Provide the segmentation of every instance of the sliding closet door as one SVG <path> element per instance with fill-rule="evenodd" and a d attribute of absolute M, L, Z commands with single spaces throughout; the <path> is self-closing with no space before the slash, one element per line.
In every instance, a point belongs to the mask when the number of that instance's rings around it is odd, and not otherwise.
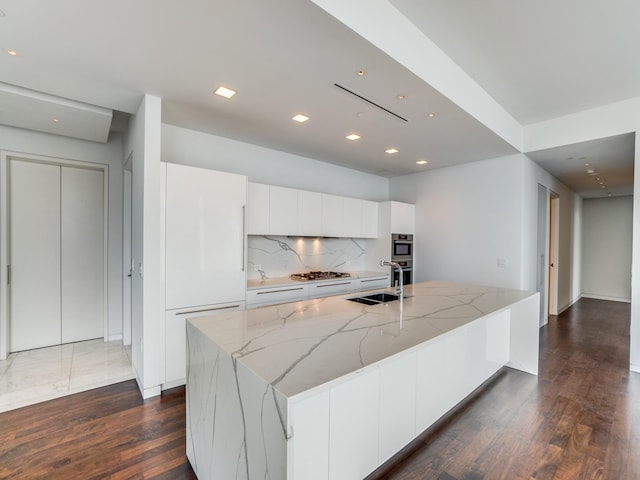
<path fill-rule="evenodd" d="M 62 343 L 65 343 L 102 337 L 104 329 L 104 175 L 102 170 L 96 170 L 63 166 L 61 170 L 61 246 L 62 284 L 61 288 L 62 308 Z"/>
<path fill-rule="evenodd" d="M 61 342 L 60 273 L 60 166 L 16 160 L 10 160 L 8 166 L 10 213 L 9 211 L 10 232 L 9 236 L 10 246 L 10 350 L 17 351 L 56 344 Z"/>

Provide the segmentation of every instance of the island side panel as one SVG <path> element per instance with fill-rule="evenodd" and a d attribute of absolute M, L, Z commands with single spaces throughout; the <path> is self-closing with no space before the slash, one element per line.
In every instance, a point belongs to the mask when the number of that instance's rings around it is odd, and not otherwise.
<path fill-rule="evenodd" d="M 511 304 L 510 345 L 510 358 L 507 366 L 538 376 L 539 348 L 539 293 L 537 293 L 512 305 Z"/>
<path fill-rule="evenodd" d="M 187 321 L 187 456 L 199 480 L 231 478 L 239 480 L 247 480 L 251 478 L 286 478 L 286 400 L 265 381 L 257 376 L 221 349 L 195 326 Z"/>

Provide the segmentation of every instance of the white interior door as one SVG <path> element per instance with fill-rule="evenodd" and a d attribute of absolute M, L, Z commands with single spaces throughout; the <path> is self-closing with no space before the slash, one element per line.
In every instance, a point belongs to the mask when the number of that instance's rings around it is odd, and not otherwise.
<path fill-rule="evenodd" d="M 123 204 L 123 268 L 124 275 L 123 280 L 123 345 L 131 345 L 131 329 L 132 307 L 132 278 L 133 272 L 132 249 L 132 183 L 131 156 L 125 165 L 124 176 L 124 184 L 123 189 L 124 193 Z"/>
<path fill-rule="evenodd" d="M 72 342 L 102 337 L 104 328 L 104 171 L 63 166 L 61 170 L 61 273 L 62 343 Z"/>
<path fill-rule="evenodd" d="M 61 286 L 60 263 L 60 166 L 11 159 L 8 164 L 9 177 L 10 271 L 10 351 L 19 351 L 61 343 L 61 315 L 60 290 Z"/>
<path fill-rule="evenodd" d="M 547 291 L 547 248 L 548 236 L 547 232 L 548 224 L 548 216 L 547 202 L 548 196 L 546 187 L 542 185 L 538 184 L 537 232 L 537 244 L 536 289 L 540 294 L 539 326 L 543 326 L 548 322 Z"/>

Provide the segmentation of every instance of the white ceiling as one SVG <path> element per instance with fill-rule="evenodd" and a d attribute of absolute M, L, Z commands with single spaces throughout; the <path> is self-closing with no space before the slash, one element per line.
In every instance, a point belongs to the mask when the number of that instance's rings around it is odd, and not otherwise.
<path fill-rule="evenodd" d="M 122 118 L 118 112 L 135 113 L 144 92 L 163 98 L 163 121 L 389 177 L 515 153 L 515 148 L 385 54 L 308 0 L 192 0 L 185 4 L 149 0 L 97 2 L 78 0 L 26 0 L 18 2 L 0 1 L 0 83 L 79 102 L 115 112 L 114 119 Z M 640 31 L 633 21 L 640 17 L 640 3 L 633 0 L 571 0 L 557 1 L 497 0 L 389 0 L 523 125 L 640 95 L 640 56 L 632 50 L 640 43 Z M 628 156 L 628 136 L 602 143 L 616 153 L 615 168 L 624 165 L 627 183 L 632 182 L 633 148 Z M 552 173 L 560 159 L 572 156 L 561 150 L 529 155 Z M 337 82 L 408 120 L 401 120 L 336 88 Z M 48 108 L 40 112 L 29 110 L 34 129 L 42 130 L 55 112 Z M 0 96 L 0 123 L 12 124 L 8 118 L 21 113 L 16 103 L 3 102 Z M 239 91 L 231 101 L 216 97 L 210 92 L 221 83 Z M 312 117 L 306 124 L 295 124 L 289 117 L 301 112 Z M 598 150 L 601 172 L 607 171 L 608 153 Z M 586 157 L 595 143 L 575 147 Z M 353 143 L 343 137 L 354 132 L 363 136 Z M 383 152 L 388 146 L 400 149 L 393 157 Z M 420 158 L 430 161 L 425 167 L 414 164 Z M 566 175 L 560 179 L 579 192 Z M 368 73 L 361 78 L 354 73 L 361 68 Z M 5 54 L 6 49 L 16 50 L 16 57 Z M 396 94 L 406 94 L 406 100 L 397 100 Z"/>

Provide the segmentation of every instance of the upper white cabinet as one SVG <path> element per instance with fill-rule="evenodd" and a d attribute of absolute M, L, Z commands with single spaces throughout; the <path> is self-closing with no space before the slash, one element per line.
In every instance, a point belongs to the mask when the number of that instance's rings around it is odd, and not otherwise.
<path fill-rule="evenodd" d="M 362 226 L 363 222 L 362 209 L 362 200 L 351 198 L 343 198 L 343 205 L 342 228 L 342 236 L 354 238 L 362 237 Z"/>
<path fill-rule="evenodd" d="M 378 203 L 353 198 L 263 184 L 249 183 L 248 212 L 248 233 L 254 235 L 309 236 L 346 237 L 357 238 L 378 238 Z"/>
<path fill-rule="evenodd" d="M 416 205 L 392 201 L 394 202 L 389 202 L 390 206 L 390 211 L 391 233 L 411 234 L 415 234 L 415 206 Z"/>
<path fill-rule="evenodd" d="M 362 209 L 362 231 L 361 238 L 378 238 L 378 203 L 376 202 L 363 200 L 361 201 Z"/>
<path fill-rule="evenodd" d="M 269 232 L 270 212 L 270 190 L 269 185 L 253 183 L 248 183 L 248 199 L 247 224 L 248 234 L 266 234 Z"/>
<path fill-rule="evenodd" d="M 298 227 L 297 234 L 304 236 L 321 236 L 322 203 L 322 194 L 314 192 L 298 190 Z"/>
<path fill-rule="evenodd" d="M 344 197 L 327 194 L 322 194 L 322 208 L 321 231 L 323 236 L 334 237 L 339 237 L 343 236 L 343 203 Z"/>
<path fill-rule="evenodd" d="M 246 284 L 245 265 L 245 206 L 247 194 L 247 182 L 245 176 L 174 164 L 167 164 L 166 184 L 165 265 L 166 310 L 244 300 Z"/>
<path fill-rule="evenodd" d="M 269 233 L 274 234 L 274 232 L 283 232 L 284 235 L 296 235 L 298 228 L 298 191 L 294 189 L 275 186 L 269 186 Z"/>

